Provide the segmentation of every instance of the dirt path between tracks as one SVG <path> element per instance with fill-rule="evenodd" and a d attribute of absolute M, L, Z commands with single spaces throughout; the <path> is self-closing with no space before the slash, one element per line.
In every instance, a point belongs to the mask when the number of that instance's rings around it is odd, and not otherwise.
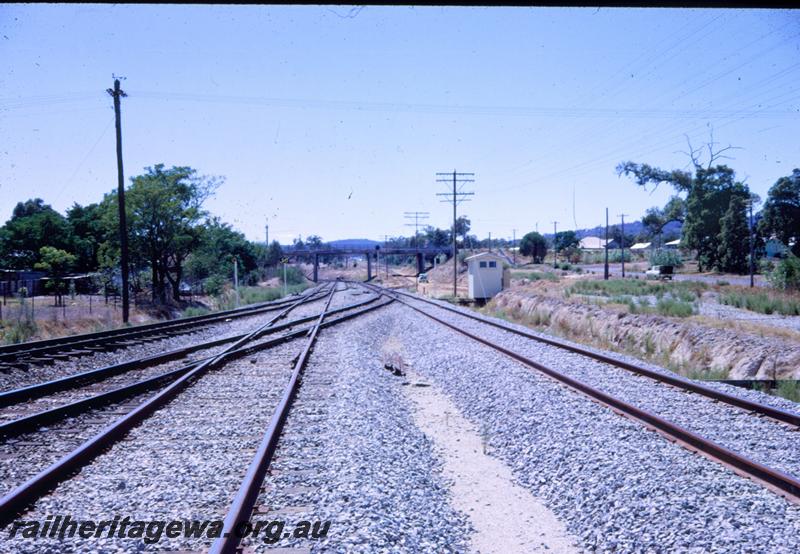
<path fill-rule="evenodd" d="M 470 539 L 473 552 L 487 553 L 576 552 L 575 540 L 569 536 L 562 522 L 545 506 L 529 492 L 513 482 L 512 471 L 505 463 L 484 453 L 484 440 L 473 424 L 464 418 L 452 402 L 435 387 L 418 385 L 425 384 L 424 379 L 406 370 L 410 384 L 403 389 L 415 410 L 414 417 L 416 425 L 433 441 L 435 449 L 443 461 L 445 475 L 451 484 L 452 501 L 455 508 L 468 515 L 475 531 Z"/>

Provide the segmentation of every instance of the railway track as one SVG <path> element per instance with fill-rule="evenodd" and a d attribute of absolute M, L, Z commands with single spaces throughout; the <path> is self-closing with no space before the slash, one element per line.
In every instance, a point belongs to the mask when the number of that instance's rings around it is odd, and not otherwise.
<path fill-rule="evenodd" d="M 762 416 L 774 422 L 775 432 L 795 433 L 800 425 L 800 418 L 797 414 L 721 392 L 687 380 L 664 374 L 602 354 L 528 332 L 505 324 L 472 314 L 400 291 L 381 288 L 375 285 L 365 284 L 367 288 L 392 298 L 420 314 L 446 327 L 495 350 L 555 380 L 624 416 L 640 423 L 688 449 L 703 455 L 734 470 L 737 474 L 753 479 L 795 503 L 800 503 L 800 480 L 787 472 L 773 467 L 787 460 L 795 460 L 796 456 L 780 456 L 786 452 L 774 454 L 767 464 L 753 459 L 655 413 L 622 398 L 620 393 L 624 387 L 616 387 L 613 393 L 608 392 L 609 387 L 590 384 L 592 376 L 588 373 L 578 379 L 562 368 L 554 368 L 521 352 L 518 346 L 509 346 L 508 336 L 512 335 L 564 350 L 623 371 L 628 375 L 642 376 L 652 385 L 666 387 L 692 399 L 689 403 L 705 400 L 729 406 L 746 417 Z M 442 313 L 457 314 L 459 322 L 442 317 Z M 473 329 L 466 321 L 476 322 L 483 326 L 482 330 Z M 487 328 L 500 333 L 487 338 Z M 768 437 L 752 437 L 753 441 L 768 440 Z M 440 313 L 434 316 L 429 307 L 435 307 Z"/>
<path fill-rule="evenodd" d="M 280 310 L 291 304 L 296 299 L 282 299 L 277 301 L 252 305 L 232 310 L 130 327 L 10 345 L 0 346 L 0 372 L 16 369 L 27 370 L 30 366 L 51 365 L 57 361 L 120 349 L 191 332 L 232 320 Z M 314 295 L 318 297 L 318 292 L 306 292 L 300 296 Z"/>
<path fill-rule="evenodd" d="M 61 421 L 114 402 L 125 401 L 139 394 L 168 384 L 214 356 L 213 352 L 166 371 L 160 370 L 143 379 L 139 376 L 145 368 L 157 368 L 167 362 L 201 350 L 213 350 L 218 346 L 242 339 L 246 335 L 239 335 L 189 346 L 160 355 L 142 358 L 22 388 L 0 393 L 0 406 L 8 408 L 15 406 L 20 408 L 0 412 L 0 437 L 14 436 L 35 431 L 39 427 Z M 299 317 L 270 327 L 260 336 L 273 338 L 263 341 L 257 346 L 273 346 L 304 335 L 310 328 L 300 326 L 316 319 L 316 315 Z M 330 310 L 327 315 L 333 315 L 358 308 L 376 301 L 376 296 L 365 300 Z M 104 384 L 114 376 L 131 373 L 136 375 L 124 384 L 117 382 L 94 388 L 88 386 L 99 382 Z M 51 405 L 61 399 L 54 393 L 77 390 L 78 394 L 67 395 L 66 401 L 57 406 Z M 246 355 L 254 346 L 250 347 L 236 355 Z"/>
<path fill-rule="evenodd" d="M 91 395 L 75 402 L 21 417 L 3 424 L 6 442 L 17 440 L 13 437 L 21 436 L 24 442 L 37 448 L 43 440 L 36 435 L 51 432 L 43 424 L 64 419 L 108 403 L 114 403 L 111 424 L 102 421 L 104 428 L 31 477 L 0 499 L 0 523 L 6 523 L 37 499 L 52 489 L 74 472 L 123 439 L 130 430 L 140 425 L 158 410 L 168 405 L 183 391 L 201 381 L 201 377 L 245 356 L 257 356 L 257 353 L 305 337 L 315 337 L 321 328 L 338 324 L 385 305 L 388 301 L 378 302 L 379 296 L 371 293 L 366 299 L 331 308 L 331 301 L 340 285 L 334 282 L 323 291 L 317 291 L 291 303 L 265 323 L 217 353 L 194 361 L 162 374 L 96 395 Z M 293 310 L 316 302 L 320 297 L 316 292 L 324 292 L 325 308 L 281 324 L 277 323 Z M 130 402 L 132 398 L 154 388 L 159 391 L 141 402 Z M 308 358 L 312 342 L 307 343 L 297 362 Z M 69 386 L 80 387 L 80 381 L 72 381 Z"/>

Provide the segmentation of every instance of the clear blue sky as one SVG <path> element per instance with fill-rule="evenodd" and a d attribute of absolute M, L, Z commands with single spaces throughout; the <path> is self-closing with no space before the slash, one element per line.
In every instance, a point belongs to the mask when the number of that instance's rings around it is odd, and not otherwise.
<path fill-rule="evenodd" d="M 615 174 L 616 163 L 628 159 L 676 169 L 687 166 L 685 132 L 698 145 L 708 140 L 708 124 L 715 128 L 715 141 L 740 147 L 728 162 L 762 198 L 773 181 L 800 165 L 800 12 L 749 10 L 372 7 L 213 6 L 0 5 L 0 221 L 8 218 L 16 201 L 39 196 L 62 212 L 74 202 L 90 204 L 117 185 L 112 102 L 104 90 L 112 85 L 112 73 L 125 76 L 123 109 L 124 155 L 126 178 L 156 163 L 193 166 L 202 174 L 225 176 L 226 181 L 206 207 L 253 239 L 262 239 L 265 218 L 269 218 L 271 237 L 287 242 L 297 235 L 320 234 L 325 240 L 405 234 L 403 211 L 431 211 L 430 224 L 449 227 L 450 209 L 437 198 L 436 171 L 475 171 L 474 200 L 459 208 L 472 219 L 474 234 L 510 237 L 513 229 L 549 231 L 555 218 L 561 229 L 595 226 L 603 221 L 605 208 L 639 218 L 647 207 L 663 203 L 671 192 L 665 187 L 651 194 Z"/>

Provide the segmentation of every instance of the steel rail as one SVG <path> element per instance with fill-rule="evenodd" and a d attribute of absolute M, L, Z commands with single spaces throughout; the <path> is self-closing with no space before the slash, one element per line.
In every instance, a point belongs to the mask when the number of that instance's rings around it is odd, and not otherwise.
<path fill-rule="evenodd" d="M 160 391 L 136 408 L 99 432 L 77 448 L 0 498 L 0 526 L 10 523 L 16 515 L 54 486 L 100 454 L 124 436 L 134 427 L 170 401 L 180 392 L 209 370 L 218 366 L 227 359 L 230 352 L 240 349 L 244 344 L 259 337 L 265 330 L 298 306 L 308 301 L 308 296 L 295 301 L 268 321 L 209 360 L 204 361 Z M 330 288 L 330 297 L 337 291 L 335 285 Z"/>
<path fill-rule="evenodd" d="M 132 339 L 139 340 L 144 337 L 163 332 L 168 335 L 175 331 L 181 331 L 177 334 L 185 333 L 184 329 L 204 326 L 231 319 L 253 316 L 260 313 L 279 310 L 297 300 L 291 299 L 240 308 L 232 310 L 125 328 L 62 337 L 0 347 L 0 365 L 36 364 L 31 358 L 67 351 L 105 345 L 111 346 L 115 343 Z M 316 288 L 301 297 L 305 298 L 319 295 Z M 76 353 L 66 355 L 79 355 Z"/>
<path fill-rule="evenodd" d="M 160 354 L 152 355 L 107 366 L 52 380 L 23 387 L 0 393 L 0 408 L 10 406 L 24 401 L 42 397 L 52 393 L 76 388 L 130 371 L 142 369 L 185 357 L 194 352 L 233 342 L 245 336 L 241 334 L 183 347 Z M 272 334 L 293 326 L 316 319 L 317 315 L 313 315 L 292 320 L 282 324 L 270 327 L 264 334 Z M 331 313 L 353 309 L 367 303 L 375 302 L 380 296 L 376 296 L 368 300 L 337 309 Z"/>
<path fill-rule="evenodd" d="M 631 419 L 639 422 L 687 448 L 703 455 L 712 460 L 732 469 L 738 474 L 752 479 L 779 493 L 791 502 L 800 503 L 800 481 L 792 476 L 745 457 L 723 446 L 645 410 L 641 409 L 514 351 L 463 329 L 456 325 L 439 318 L 399 298 L 395 297 L 398 302 L 454 331 L 492 348 L 521 363 L 537 370 L 588 397 Z M 390 298 L 393 292 L 384 289 L 380 292 Z"/>
<path fill-rule="evenodd" d="M 275 452 L 284 425 L 302 380 L 302 376 L 319 329 L 325 326 L 323 321 L 327 314 L 323 311 L 311 332 L 304 348 L 295 363 L 292 375 L 284 390 L 281 398 L 272 415 L 266 431 L 224 520 L 222 535 L 214 541 L 209 551 L 212 554 L 235 553 L 242 537 L 238 530 L 242 524 L 248 521 L 259 494 L 261 485 Z M 389 302 L 363 309 L 361 313 L 374 310 L 389 304 L 393 299 L 389 298 Z"/>
<path fill-rule="evenodd" d="M 122 400 L 165 384 L 183 375 L 201 363 L 213 358 L 214 355 L 192 361 L 179 368 L 126 385 L 66 404 L 31 414 L 0 424 L 0 438 L 5 438 L 35 431 L 39 427 L 77 415 L 113 402 Z M 273 347 L 308 334 L 311 327 L 303 327 L 257 345 L 259 350 Z M 318 314 L 297 319 L 268 328 L 269 334 L 290 328 L 319 318 Z M 371 299 L 326 311 L 328 316 L 356 309 L 376 301 L 380 296 L 376 296 Z M 229 353 L 229 360 L 244 356 L 252 352 L 251 347 L 244 347 Z M 331 324 L 340 322 L 338 318 Z"/>
<path fill-rule="evenodd" d="M 447 306 L 401 291 L 393 289 L 383 289 L 449 311 L 470 319 L 546 344 L 570 351 L 652 379 L 688 391 L 728 404 L 772 418 L 781 422 L 800 427 L 800 414 L 777 408 L 742 398 L 675 376 L 665 374 L 628 362 L 620 360 L 606 355 L 553 339 L 539 336 L 529 332 L 519 329 Z M 375 285 L 368 285 L 377 289 L 383 288 Z"/>

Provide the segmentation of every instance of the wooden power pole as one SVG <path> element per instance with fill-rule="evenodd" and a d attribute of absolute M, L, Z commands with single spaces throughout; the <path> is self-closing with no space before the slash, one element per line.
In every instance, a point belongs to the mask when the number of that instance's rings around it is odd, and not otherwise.
<path fill-rule="evenodd" d="M 448 197 L 441 201 L 452 202 L 453 214 L 452 241 L 453 267 L 454 272 L 453 279 L 453 296 L 457 299 L 457 271 L 458 267 L 457 254 L 456 229 L 457 215 L 457 204 L 469 199 L 465 197 L 474 195 L 474 192 L 462 192 L 457 188 L 460 183 L 474 182 L 474 173 L 460 173 L 455 170 L 451 173 L 437 173 L 437 182 L 450 183 L 452 179 L 452 192 L 441 193 L 437 193 L 437 196 Z"/>
<path fill-rule="evenodd" d="M 553 221 L 554 229 L 553 243 L 554 259 L 553 265 L 554 269 L 557 267 L 557 221 Z"/>
<path fill-rule="evenodd" d="M 621 269 L 622 277 L 625 278 L 625 259 L 624 261 L 625 254 L 624 241 L 625 243 L 624 222 L 624 217 L 629 214 L 618 214 L 621 219 L 621 239 L 620 243 L 621 253 Z"/>
<path fill-rule="evenodd" d="M 609 280 L 609 269 L 608 238 L 609 225 L 608 220 L 608 208 L 606 208 L 606 214 L 605 237 L 605 243 L 604 247 L 605 253 L 604 260 L 604 280 Z"/>
<path fill-rule="evenodd" d="M 129 319 L 129 263 L 128 240 L 125 204 L 124 177 L 122 154 L 121 118 L 120 99 L 128 95 L 120 87 L 120 80 L 115 78 L 114 83 L 114 88 L 106 90 L 114 98 L 114 103 L 116 126 L 116 148 L 118 172 L 118 199 L 121 258 L 122 294 L 122 315 L 123 323 L 128 323 Z"/>

